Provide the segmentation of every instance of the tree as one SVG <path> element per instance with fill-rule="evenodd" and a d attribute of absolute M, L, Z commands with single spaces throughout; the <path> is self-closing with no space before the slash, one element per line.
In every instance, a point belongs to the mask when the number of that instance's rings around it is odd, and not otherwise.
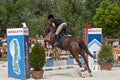
<path fill-rule="evenodd" d="M 85 26 L 84 22 L 85 18 L 81 16 L 85 15 L 84 14 L 84 4 L 83 6 L 84 2 L 81 0 L 57 0 L 54 2 L 54 6 L 56 6 L 55 9 L 53 13 L 56 14 L 57 17 L 59 18 L 59 17 L 69 24 L 69 28 L 70 32 L 73 36 L 76 36 L 81 37 L 83 32 L 83 29 Z"/>
<path fill-rule="evenodd" d="M 93 23 L 92 19 L 95 14 L 95 11 L 98 6 L 99 8 L 99 3 L 104 0 L 95 0 L 97 1 L 91 0 L 0 0 L 0 4 L 3 4 L 1 5 L 0 6 L 0 18 L 2 18 L 2 20 L 4 28 L 4 33 L 6 33 L 6 28 L 13 28 L 22 27 L 22 22 L 26 22 L 28 26 L 30 31 L 30 35 L 31 37 L 37 35 L 35 34 L 39 34 L 43 35 L 44 27 L 45 20 L 47 20 L 47 16 L 48 14 L 52 14 L 55 15 L 56 18 L 60 18 L 62 19 L 69 24 L 69 28 L 71 35 L 80 37 L 83 36 L 83 30 L 86 26 L 89 23 Z M 110 1 L 119 3 L 120 1 L 118 0 L 112 0 Z"/>
<path fill-rule="evenodd" d="M 15 28 L 22 27 L 22 23 L 21 25 L 22 22 L 26 22 L 30 30 L 30 37 L 32 32 L 32 36 L 35 36 L 37 34 L 43 33 L 43 23 L 45 23 L 40 21 L 43 21 L 41 17 L 43 17 L 44 15 L 44 18 L 46 17 L 45 14 L 49 14 L 48 13 L 51 9 L 50 10 L 51 6 L 50 8 L 51 4 L 50 6 L 50 0 L 43 0 L 45 1 L 41 0 L 12 0 L 10 1 L 0 0 L 0 4 L 3 4 L 1 5 L 0 6 L 0 19 L 2 19 L 4 29 L 4 33 L 6 33 L 6 28 Z M 35 29 L 34 31 L 32 27 L 34 27 L 34 28 L 38 30 L 36 31 Z M 36 21 L 35 22 L 35 23 L 32 22 Z M 39 27 L 38 25 L 39 23 Z M 29 23 L 30 22 L 32 23 Z"/>
<path fill-rule="evenodd" d="M 0 37 L 3 37 L 5 34 L 5 28 L 3 26 L 4 21 L 6 20 L 6 16 L 7 12 L 4 6 L 5 5 L 3 0 L 0 0 Z"/>
<path fill-rule="evenodd" d="M 67 1 L 65 1 L 57 0 L 56 4 L 59 6 L 56 6 L 60 9 L 57 11 L 59 14 L 57 14 L 58 16 L 59 17 L 64 20 L 64 21 L 68 23 L 70 29 L 70 33 L 74 36 L 76 36 L 76 34 L 74 33 L 77 33 L 77 30 L 76 28 L 78 28 L 78 26 L 76 26 L 76 20 L 78 16 L 77 15 L 74 11 L 73 13 L 72 6 L 73 8 L 72 4 L 71 4 Z M 75 32 L 75 31 L 76 31 L 76 32 Z"/>
<path fill-rule="evenodd" d="M 110 1 L 115 2 L 120 6 L 120 0 L 112 0 Z"/>
<path fill-rule="evenodd" d="M 120 32 L 120 6 L 116 3 L 112 3 L 108 0 L 106 0 L 102 2 L 101 3 L 99 8 L 97 8 L 95 16 L 93 17 L 94 25 L 97 27 L 99 27 L 103 29 L 103 32 L 104 36 L 113 36 L 111 37 L 119 36 L 120 34 L 119 30 Z"/>
<path fill-rule="evenodd" d="M 36 19 L 37 18 L 33 19 L 31 19 L 27 22 L 30 24 L 28 24 L 30 32 L 30 37 L 32 37 L 36 35 L 44 35 L 44 26 L 46 18 L 46 14 L 42 16 Z"/>
<path fill-rule="evenodd" d="M 29 9 L 29 13 L 30 13 L 32 17 L 30 17 L 27 21 L 30 32 L 30 37 L 32 37 L 36 35 L 44 35 L 44 26 L 46 19 L 47 21 L 47 16 L 51 11 L 52 7 L 51 4 L 52 4 L 50 0 L 43 0 L 45 1 L 41 0 L 30 0 L 28 1 L 32 1 L 31 4 L 28 5 L 32 7 L 28 8 Z M 32 4 L 33 6 L 31 6 Z M 34 5 L 33 4 L 34 2 Z"/>
<path fill-rule="evenodd" d="M 5 20 L 4 18 L 3 24 L 5 28 L 13 28 L 22 27 L 21 23 L 24 22 L 26 22 L 30 30 L 30 36 L 36 36 L 34 35 L 43 33 L 43 25 L 46 18 L 47 20 L 47 15 L 51 13 L 51 14 L 55 15 L 55 17 L 63 19 L 63 20 L 69 24 L 70 32 L 73 36 L 82 36 L 83 30 L 83 29 L 90 20 L 91 22 L 91 20 L 87 18 L 91 17 L 88 15 L 89 12 L 85 6 L 85 2 L 82 0 L 50 0 L 15 0 L 7 1 L 1 0 L 4 1 L 4 5 L 2 5 L 4 9 L 4 11 L 0 11 L 5 13 L 4 15 L 2 14 L 1 16 L 4 16 Z M 35 30 L 32 29 L 35 28 Z"/>
<path fill-rule="evenodd" d="M 104 0 L 95 0 L 97 1 L 93 0 L 85 0 L 85 8 L 87 9 L 84 9 L 88 12 L 85 14 L 87 15 L 86 20 L 87 18 L 87 22 L 92 24 L 93 23 L 92 19 L 96 12 L 96 8 L 98 8 L 101 1 L 102 2 Z"/>

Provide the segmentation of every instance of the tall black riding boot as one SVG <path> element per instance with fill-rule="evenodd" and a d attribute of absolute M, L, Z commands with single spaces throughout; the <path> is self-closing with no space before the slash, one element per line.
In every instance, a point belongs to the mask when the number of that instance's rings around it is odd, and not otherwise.
<path fill-rule="evenodd" d="M 57 33 L 55 36 L 55 44 L 53 45 L 59 45 L 58 39 L 59 41 L 59 35 Z"/>

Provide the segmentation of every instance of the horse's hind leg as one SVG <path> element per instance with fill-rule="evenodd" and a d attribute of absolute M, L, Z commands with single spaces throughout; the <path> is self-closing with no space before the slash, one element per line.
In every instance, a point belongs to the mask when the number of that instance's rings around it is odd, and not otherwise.
<path fill-rule="evenodd" d="M 88 64 L 88 60 L 84 53 L 81 54 L 81 55 L 84 59 L 85 63 L 87 66 L 90 78 L 91 77 L 92 77 L 91 71 Z"/>
<path fill-rule="evenodd" d="M 84 68 L 83 70 L 81 63 L 79 59 L 79 55 L 75 55 L 74 57 L 79 66 L 81 70 L 81 75 L 84 79 L 85 77 Z"/>

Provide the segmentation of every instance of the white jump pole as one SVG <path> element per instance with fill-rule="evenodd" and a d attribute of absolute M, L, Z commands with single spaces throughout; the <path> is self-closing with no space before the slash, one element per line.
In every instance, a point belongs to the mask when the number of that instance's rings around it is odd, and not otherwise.
<path fill-rule="evenodd" d="M 100 28 L 86 28 L 85 31 L 85 41 L 91 54 L 97 57 L 97 54 L 99 54 L 99 50 L 101 49 L 102 39 L 102 29 Z M 99 71 L 100 69 L 100 67 L 97 63 L 97 59 L 98 58 L 94 59 L 89 56 L 88 57 L 88 62 L 89 66 L 92 71 Z"/>

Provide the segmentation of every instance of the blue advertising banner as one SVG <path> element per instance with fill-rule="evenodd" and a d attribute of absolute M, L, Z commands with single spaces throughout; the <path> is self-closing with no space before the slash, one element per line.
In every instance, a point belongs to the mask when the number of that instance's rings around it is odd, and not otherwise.
<path fill-rule="evenodd" d="M 24 79 L 29 78 L 29 71 L 30 67 L 29 69 L 28 59 L 29 55 L 27 54 L 29 54 L 28 39 L 28 28 L 14 28 L 10 29 L 7 29 L 7 33 L 8 47 L 8 77 L 10 77 L 20 79 Z"/>

